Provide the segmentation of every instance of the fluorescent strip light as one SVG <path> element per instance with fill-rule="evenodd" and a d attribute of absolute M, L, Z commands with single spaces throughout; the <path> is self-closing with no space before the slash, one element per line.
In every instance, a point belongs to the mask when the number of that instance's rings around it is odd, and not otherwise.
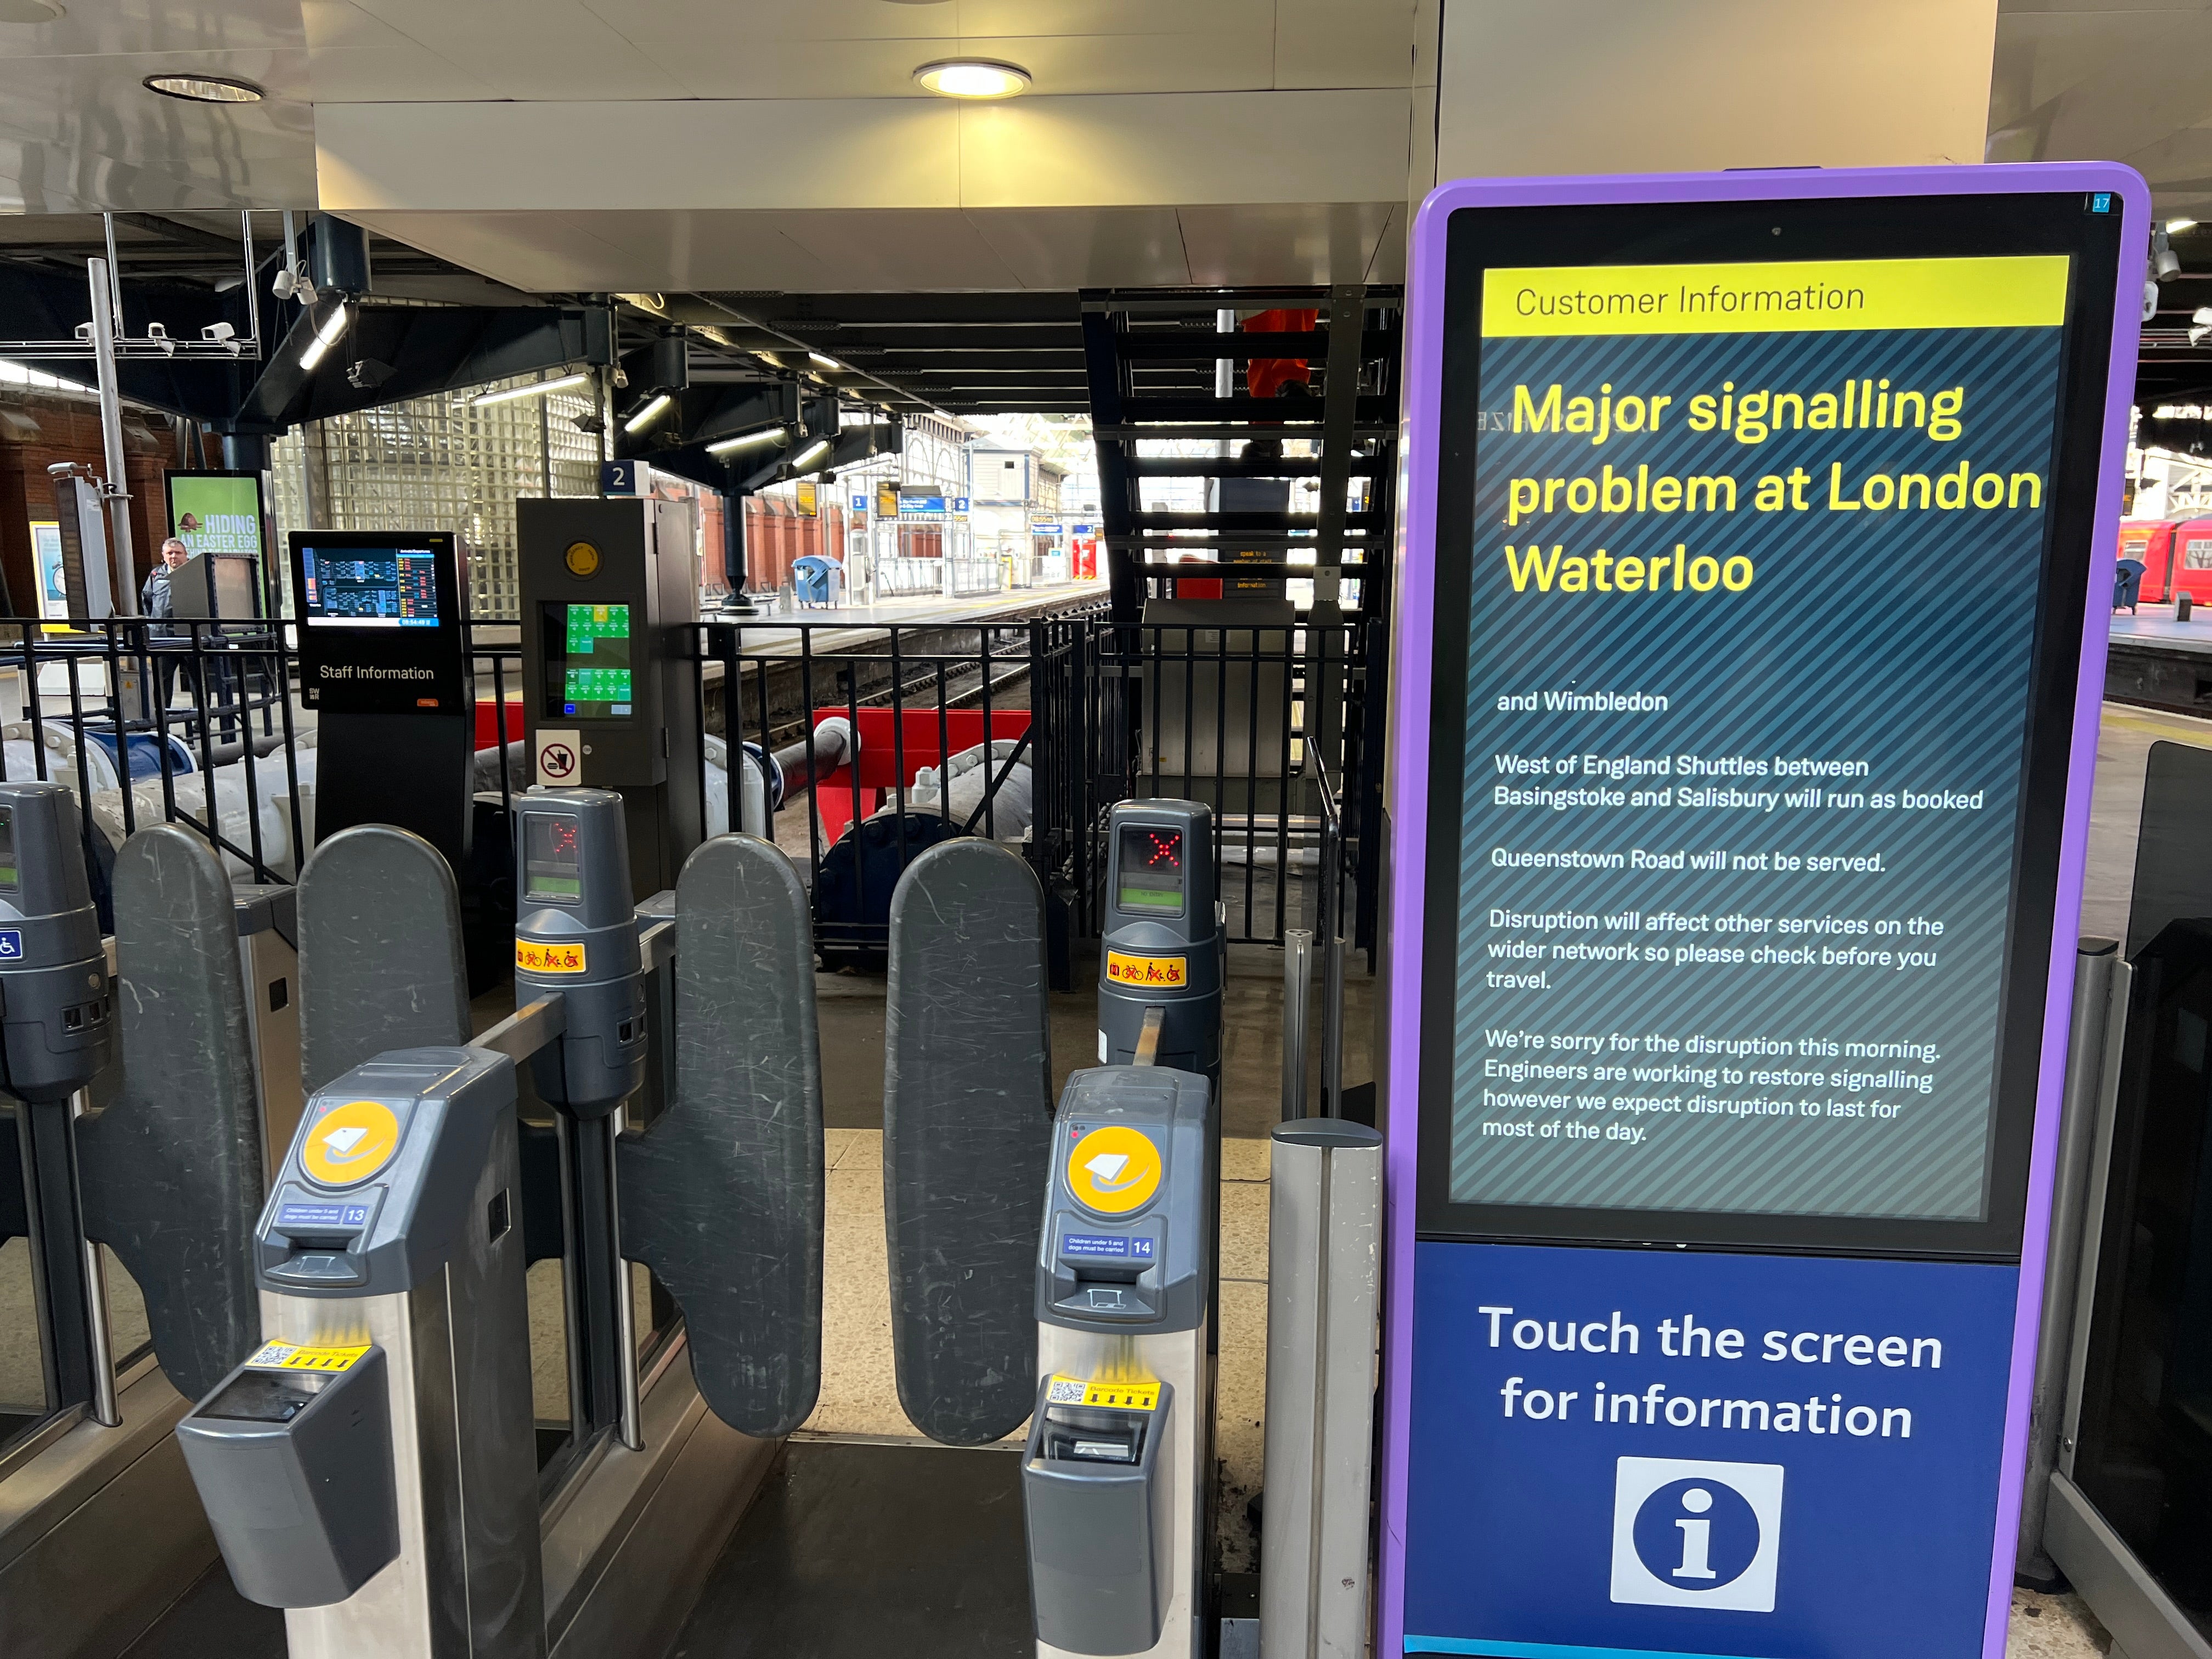
<path fill-rule="evenodd" d="M 811 362 L 817 368 L 824 370 L 836 371 L 841 369 L 842 366 L 835 359 L 811 350 L 808 354 Z"/>
<path fill-rule="evenodd" d="M 2183 217 L 2170 220 L 2166 222 L 2164 228 L 2169 234 L 2177 234 L 2193 228 L 2198 222 L 2191 218 Z"/>
<path fill-rule="evenodd" d="M 811 463 L 828 454 L 832 446 L 830 438 L 819 438 L 790 463 L 794 472 L 803 473 L 810 470 Z"/>
<path fill-rule="evenodd" d="M 318 329 L 315 337 L 301 354 L 299 365 L 302 370 L 312 372 L 344 331 L 349 320 L 349 308 L 342 301 Z"/>
<path fill-rule="evenodd" d="M 545 395 L 558 390 L 585 384 L 592 378 L 588 373 L 579 372 L 522 386 L 477 396 L 471 399 L 471 407 L 483 407 L 510 401 Z"/>
<path fill-rule="evenodd" d="M 625 421 L 623 429 L 626 434 L 635 434 L 649 424 L 668 408 L 672 400 L 671 394 L 663 392 L 658 394 Z"/>
<path fill-rule="evenodd" d="M 773 441 L 779 442 L 784 441 L 786 434 L 783 428 L 777 425 L 710 444 L 706 448 L 709 455 L 720 455 Z"/>

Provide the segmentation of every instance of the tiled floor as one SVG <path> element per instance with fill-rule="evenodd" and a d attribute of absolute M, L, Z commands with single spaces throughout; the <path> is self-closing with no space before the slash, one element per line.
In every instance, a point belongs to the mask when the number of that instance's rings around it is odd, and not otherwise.
<path fill-rule="evenodd" d="M 2212 747 L 2212 722 L 2131 706 L 2106 702 L 2102 712 L 2081 925 L 2081 933 L 2125 941 L 2146 768 L 2151 746 L 2161 741 Z"/>
<path fill-rule="evenodd" d="M 2015 1590 L 2007 1645 L 2008 1659 L 2087 1659 L 2107 1652 L 2112 1639 L 2076 1595 L 2046 1595 L 2027 1590 Z"/>

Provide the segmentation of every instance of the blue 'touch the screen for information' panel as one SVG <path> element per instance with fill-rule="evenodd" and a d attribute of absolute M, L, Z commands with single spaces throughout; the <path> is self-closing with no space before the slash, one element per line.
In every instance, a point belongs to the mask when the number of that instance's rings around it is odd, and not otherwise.
<path fill-rule="evenodd" d="M 1406 1617 L 1407 1652 L 1505 1653 L 1540 1659 L 1642 1651 L 1796 1659 L 1836 1654 L 1961 1656 L 1980 1650 L 2018 1270 L 1995 1265 L 1424 1243 L 1416 1250 L 1417 1325 Z"/>

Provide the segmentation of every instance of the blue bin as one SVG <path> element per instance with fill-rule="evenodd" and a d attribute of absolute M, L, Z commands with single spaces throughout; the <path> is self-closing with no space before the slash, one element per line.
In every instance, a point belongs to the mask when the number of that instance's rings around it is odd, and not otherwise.
<path fill-rule="evenodd" d="M 827 606 L 836 604 L 842 570 L 837 561 L 817 555 L 807 555 L 795 560 L 793 568 L 793 594 L 799 605 Z"/>

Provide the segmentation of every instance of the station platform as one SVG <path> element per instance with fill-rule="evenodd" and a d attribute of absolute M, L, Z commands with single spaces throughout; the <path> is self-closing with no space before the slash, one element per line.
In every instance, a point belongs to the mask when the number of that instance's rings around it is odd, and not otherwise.
<path fill-rule="evenodd" d="M 737 623 L 748 630 L 780 623 L 828 625 L 873 632 L 886 629 L 948 626 L 969 627 L 981 624 L 1020 622 L 1105 602 L 1109 589 L 1103 580 L 1005 591 L 967 599 L 901 598 L 868 605 L 817 606 L 778 611 L 763 610 L 755 617 L 715 614 L 707 619 Z"/>
<path fill-rule="evenodd" d="M 2112 614 L 2106 690 L 2106 697 L 2181 713 L 2212 715 L 2212 611 L 2197 608 L 2187 623 L 2178 620 L 2172 605 L 2144 605 L 2133 613 Z"/>

